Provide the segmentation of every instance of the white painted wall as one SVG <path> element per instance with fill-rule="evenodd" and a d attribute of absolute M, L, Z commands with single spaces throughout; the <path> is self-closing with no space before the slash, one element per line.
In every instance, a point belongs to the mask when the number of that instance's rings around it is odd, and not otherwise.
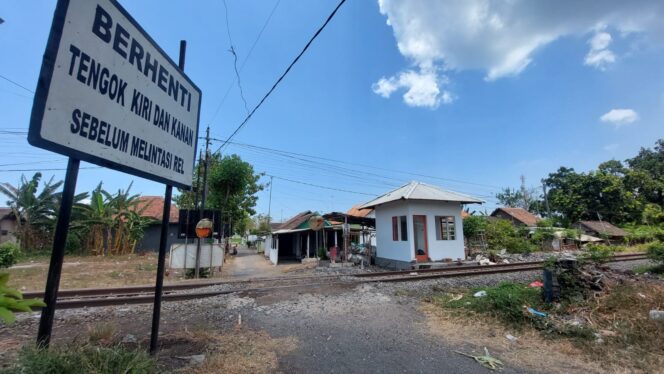
<path fill-rule="evenodd" d="M 394 202 L 376 207 L 376 234 L 377 256 L 388 259 L 409 262 L 415 260 L 414 242 L 413 215 L 426 215 L 428 253 L 431 260 L 438 261 L 447 258 L 456 259 L 465 257 L 463 234 L 463 222 L 460 214 L 463 207 L 460 203 L 408 200 Z M 436 216 L 454 216 L 456 225 L 456 240 L 436 240 Z M 392 241 L 392 217 L 407 215 L 408 231 L 408 241 Z"/>
<path fill-rule="evenodd" d="M 375 211 L 376 217 L 376 256 L 387 259 L 409 262 L 415 259 L 413 245 L 410 239 L 412 239 L 412 222 L 411 224 L 412 216 L 409 220 L 408 231 L 408 241 L 393 241 L 392 234 L 392 216 L 401 216 L 409 214 L 409 207 L 403 200 L 376 207 Z"/>
<path fill-rule="evenodd" d="M 460 215 L 463 206 L 459 203 L 423 201 L 411 200 L 409 203 L 409 231 L 413 232 L 412 223 L 412 215 L 425 215 L 426 217 L 429 257 L 434 261 L 438 261 L 446 258 L 450 258 L 454 260 L 458 258 L 464 259 L 465 257 L 463 234 L 463 221 Z M 436 240 L 436 225 L 435 216 L 454 216 L 456 233 L 455 240 Z"/>
<path fill-rule="evenodd" d="M 268 235 L 266 240 L 265 243 L 265 252 L 266 256 L 269 256 L 269 260 L 275 265 L 279 264 L 278 263 L 278 239 L 272 235 Z"/>
<path fill-rule="evenodd" d="M 16 227 L 16 220 L 7 218 L 0 220 L 0 230 L 4 230 L 8 234 L 0 236 L 0 243 L 6 242 L 10 242 L 17 243 L 17 239 L 15 235 Z"/>

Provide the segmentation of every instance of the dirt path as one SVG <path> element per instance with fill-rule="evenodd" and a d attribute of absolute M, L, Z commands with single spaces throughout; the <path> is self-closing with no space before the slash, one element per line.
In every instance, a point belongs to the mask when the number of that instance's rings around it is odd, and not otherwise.
<path fill-rule="evenodd" d="M 222 270 L 222 278 L 245 278 L 268 277 L 284 275 L 281 267 L 274 266 L 261 254 L 257 254 L 255 250 L 249 249 L 245 247 L 238 247 L 238 254 L 227 261 Z"/>

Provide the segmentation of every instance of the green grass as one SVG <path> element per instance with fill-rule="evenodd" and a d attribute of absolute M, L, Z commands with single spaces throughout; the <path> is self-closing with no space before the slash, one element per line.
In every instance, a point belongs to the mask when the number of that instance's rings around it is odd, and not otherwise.
<path fill-rule="evenodd" d="M 146 373 L 157 373 L 156 362 L 145 351 L 129 350 L 119 347 L 101 347 L 86 345 L 84 346 L 72 346 L 51 348 L 50 350 L 39 349 L 31 347 L 22 349 L 18 362 L 14 367 L 0 371 L 0 373 L 7 374 L 22 373 L 26 374 L 57 373 L 91 373 L 95 374 L 128 373 L 141 374 Z"/>
<path fill-rule="evenodd" d="M 647 265 L 640 265 L 632 269 L 632 271 L 636 274 L 642 274 L 646 273 L 658 275 L 660 278 L 664 279 L 664 265 L 649 265 L 645 264 Z"/>
<path fill-rule="evenodd" d="M 477 313 L 487 313 L 497 318 L 507 324 L 516 327 L 524 326 L 522 324 L 531 324 L 537 320 L 525 312 L 524 307 L 528 306 L 534 309 L 539 310 L 545 309 L 541 297 L 539 289 L 513 283 L 504 282 L 494 287 L 487 287 L 477 288 L 465 293 L 461 299 L 455 300 L 453 295 L 448 295 L 434 298 L 435 303 L 449 309 L 455 309 L 470 310 Z M 487 292 L 487 296 L 483 297 L 473 297 L 474 292 L 483 290 Z"/>
<path fill-rule="evenodd" d="M 50 250 L 39 251 L 33 250 L 28 251 L 21 251 L 18 258 L 18 263 L 28 263 L 32 261 L 39 262 L 47 262 L 50 258 L 51 254 Z"/>
<path fill-rule="evenodd" d="M 137 270 L 142 271 L 148 271 L 152 272 L 157 270 L 157 264 L 149 263 L 145 263 L 147 264 L 138 264 L 137 266 Z"/>
<path fill-rule="evenodd" d="M 578 341 L 586 341 L 594 338 L 593 330 L 583 326 L 564 325 L 551 323 L 550 317 L 535 316 L 526 311 L 526 307 L 530 307 L 536 310 L 550 314 L 556 311 L 542 300 L 540 288 L 533 288 L 520 284 L 504 282 L 497 286 L 476 288 L 464 293 L 462 298 L 458 299 L 458 295 L 449 295 L 434 297 L 433 302 L 444 308 L 458 311 L 465 315 L 469 310 L 478 315 L 488 315 L 498 320 L 511 328 L 520 329 L 529 326 L 541 331 L 546 335 L 551 337 L 560 336 L 568 337 Z M 485 290 L 488 296 L 482 297 L 474 297 L 475 292 Z"/>
<path fill-rule="evenodd" d="M 118 271 L 111 271 L 110 273 L 110 277 L 115 279 L 119 279 L 123 277 L 123 273 Z"/>

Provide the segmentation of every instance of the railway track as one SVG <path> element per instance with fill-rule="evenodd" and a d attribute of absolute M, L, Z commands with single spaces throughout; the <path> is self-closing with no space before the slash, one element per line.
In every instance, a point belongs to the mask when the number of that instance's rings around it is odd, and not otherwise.
<path fill-rule="evenodd" d="M 220 281 L 194 282 L 166 285 L 164 287 L 163 301 L 179 301 L 197 299 L 242 292 L 265 292 L 302 286 L 369 283 L 382 282 L 402 282 L 441 278 L 448 278 L 540 270 L 543 266 L 543 261 L 533 261 L 520 263 L 489 265 L 465 265 L 402 271 L 390 271 L 349 275 L 329 275 L 257 278 L 235 281 Z M 90 307 L 145 304 L 152 303 L 154 299 L 154 286 L 132 286 L 128 287 L 93 289 L 77 289 L 63 290 L 58 293 L 57 309 L 72 309 Z M 630 261 L 646 259 L 646 255 L 639 253 L 632 254 L 616 255 L 610 262 Z M 43 298 L 43 292 L 26 292 L 23 297 L 30 298 Z M 201 290 L 194 292 L 190 290 Z"/>

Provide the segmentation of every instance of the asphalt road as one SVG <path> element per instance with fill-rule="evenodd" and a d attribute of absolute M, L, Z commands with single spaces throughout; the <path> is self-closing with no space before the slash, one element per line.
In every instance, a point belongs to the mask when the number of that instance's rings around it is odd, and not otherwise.
<path fill-rule="evenodd" d="M 249 325 L 264 329 L 274 337 L 295 336 L 299 342 L 297 350 L 280 358 L 280 371 L 287 373 L 491 373 L 470 358 L 454 353 L 455 349 L 468 352 L 469 347 L 448 346 L 444 341 L 428 333 L 423 313 L 418 310 L 418 302 L 409 298 L 400 298 L 379 293 L 367 286 L 343 288 L 322 286 L 310 288 L 311 294 L 306 291 L 297 293 L 286 291 L 279 293 L 244 295 L 255 300 L 254 307 L 243 313 Z M 506 367 L 502 373 L 524 373 L 524 371 Z"/>

